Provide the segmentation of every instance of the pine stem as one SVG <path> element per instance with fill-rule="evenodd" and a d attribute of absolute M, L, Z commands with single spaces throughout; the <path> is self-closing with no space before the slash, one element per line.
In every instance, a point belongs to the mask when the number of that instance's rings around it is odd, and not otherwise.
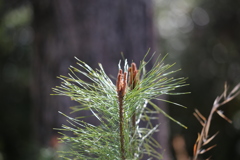
<path fill-rule="evenodd" d="M 124 121 L 123 123 L 124 118 L 123 113 L 123 98 L 119 98 L 119 123 L 120 121 L 119 125 L 120 123 L 119 129 L 120 127 L 120 140 L 121 154 L 122 160 L 125 160 L 125 156 L 124 141 L 124 132 L 123 134 L 124 129 L 123 125 Z"/>
<path fill-rule="evenodd" d="M 118 74 L 116 86 L 117 86 L 118 99 L 119 103 L 119 125 L 120 135 L 119 133 L 120 137 L 120 147 L 122 160 L 125 160 L 125 156 L 124 141 L 124 117 L 123 100 L 124 96 L 126 92 L 127 82 L 127 72 L 123 72 L 125 73 L 123 74 L 121 69 L 120 69 Z"/>

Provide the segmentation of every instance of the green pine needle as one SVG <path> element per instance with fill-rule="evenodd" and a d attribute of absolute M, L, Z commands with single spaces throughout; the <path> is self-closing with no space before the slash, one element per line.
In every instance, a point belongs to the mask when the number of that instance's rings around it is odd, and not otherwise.
<path fill-rule="evenodd" d="M 124 159 L 135 160 L 141 159 L 145 154 L 151 157 L 162 159 L 162 155 L 155 150 L 161 147 L 156 140 L 152 138 L 152 134 L 158 131 L 158 125 L 153 125 L 151 119 L 157 119 L 160 112 L 175 122 L 186 128 L 185 126 L 165 113 L 162 109 L 152 102 L 152 100 L 161 100 L 165 102 L 177 104 L 166 100 L 159 99 L 159 96 L 164 94 L 173 95 L 186 94 L 184 93 L 177 93 L 171 92 L 176 89 L 187 85 L 185 82 L 186 78 L 174 78 L 169 76 L 178 71 L 168 71 L 174 64 L 171 65 L 162 63 L 165 57 L 162 60 L 158 57 L 153 67 L 150 71 L 146 72 L 145 67 L 151 59 L 146 62 L 142 61 L 137 72 L 132 73 L 136 78 L 139 77 L 140 79 L 130 85 L 128 81 L 128 86 L 123 94 L 122 104 L 123 110 L 122 114 L 123 119 L 121 123 L 119 110 L 120 100 L 117 87 L 106 74 L 101 64 L 99 64 L 99 69 L 94 70 L 90 66 L 78 59 L 78 65 L 80 69 L 71 66 L 69 76 L 59 76 L 62 81 L 61 85 L 52 90 L 58 95 L 62 95 L 67 96 L 81 105 L 72 107 L 73 112 L 80 112 L 86 110 L 91 111 L 93 116 L 99 121 L 100 125 L 96 126 L 84 121 L 83 117 L 72 118 L 62 113 L 67 119 L 69 126 L 63 125 L 60 131 L 62 135 L 61 141 L 69 145 L 70 150 L 59 152 L 60 156 L 66 159 L 75 159 L 84 160 L 88 159 L 111 160 L 120 160 Z M 133 70 L 134 66 L 128 66 L 127 60 L 124 61 L 124 72 L 131 74 L 129 69 Z M 77 73 L 89 79 L 89 81 L 84 81 L 77 76 Z M 71 132 L 74 136 L 67 135 L 65 131 Z M 139 125 L 141 121 L 144 121 L 145 127 Z M 153 109 L 147 107 L 148 103 Z M 121 68 L 119 63 L 119 70 Z M 176 104 L 182 107 L 182 105 Z"/>

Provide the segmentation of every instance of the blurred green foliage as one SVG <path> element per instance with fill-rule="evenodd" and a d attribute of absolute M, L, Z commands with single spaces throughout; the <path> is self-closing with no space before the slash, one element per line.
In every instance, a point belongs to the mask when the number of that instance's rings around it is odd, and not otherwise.
<path fill-rule="evenodd" d="M 29 87 L 30 57 L 32 37 L 32 32 L 30 27 L 32 14 L 31 6 L 26 3 L 21 3 L 17 4 L 12 1 L 1 1 L 0 2 L 0 89 L 1 102 L 0 113 L 0 125 L 1 129 L 0 136 L 0 159 L 8 160 L 15 159 L 32 159 L 31 148 L 32 143 L 30 139 L 31 135 L 30 122 L 31 124 L 30 113 L 30 102 Z"/>

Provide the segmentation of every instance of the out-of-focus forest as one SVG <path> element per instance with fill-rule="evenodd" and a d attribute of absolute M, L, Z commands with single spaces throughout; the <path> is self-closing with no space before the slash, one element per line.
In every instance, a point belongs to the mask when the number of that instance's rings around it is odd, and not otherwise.
<path fill-rule="evenodd" d="M 74 55 L 96 68 L 99 61 L 106 67 L 106 72 L 114 76 L 117 74 L 117 66 L 122 51 L 125 57 L 138 63 L 150 47 L 150 53 L 156 52 L 163 55 L 169 53 L 165 63 L 176 63 L 175 69 L 182 68 L 175 77 L 189 77 L 188 82 L 189 86 L 181 88 L 179 91 L 192 93 L 187 95 L 165 97 L 169 100 L 187 106 L 187 110 L 171 104 L 164 104 L 164 108 L 173 117 L 189 128 L 185 129 L 173 122 L 169 122 L 160 116 L 162 128 L 159 135 L 160 143 L 165 139 L 162 146 L 166 148 L 168 159 L 175 159 L 175 150 L 171 147 L 173 139 L 180 136 L 184 138 L 186 152 L 187 156 L 192 156 L 193 146 L 197 138 L 197 133 L 201 131 L 201 126 L 193 114 L 196 107 L 204 116 L 208 116 L 215 98 L 222 93 L 225 81 L 229 84 L 230 88 L 240 82 L 240 2 L 236 0 L 198 0 L 194 1 L 184 0 L 137 0 L 133 1 L 89 0 L 78 1 L 70 0 L 66 1 L 58 0 L 54 1 L 42 0 L 0 0 L 0 93 L 1 97 L 0 118 L 0 160 L 30 160 L 35 159 L 39 160 L 58 159 L 55 152 L 59 146 L 57 142 L 58 133 L 52 128 L 58 128 L 66 121 L 58 113 L 59 109 L 65 113 L 71 112 L 68 107 L 75 104 L 62 97 L 50 96 L 52 87 L 59 85 L 58 75 L 66 75 L 68 71 L 68 65 L 75 65 Z M 221 131 L 211 143 L 218 145 L 200 158 L 206 158 L 211 155 L 212 159 L 223 160 L 240 160 L 240 95 L 231 102 L 221 107 L 227 117 L 234 121 L 230 124 L 217 115 L 213 116 L 210 134 Z"/>

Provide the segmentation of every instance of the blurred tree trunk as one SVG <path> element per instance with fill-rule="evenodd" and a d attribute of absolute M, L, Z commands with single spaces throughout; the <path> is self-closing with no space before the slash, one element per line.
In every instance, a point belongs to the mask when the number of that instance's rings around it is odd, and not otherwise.
<path fill-rule="evenodd" d="M 60 83 L 55 76 L 62 75 L 67 75 L 69 65 L 75 64 L 74 55 L 94 68 L 101 62 L 107 73 L 116 77 L 118 68 L 117 66 L 119 59 L 122 58 L 120 53 L 123 52 L 125 57 L 132 61 L 139 62 L 150 47 L 152 52 L 155 51 L 153 21 L 153 8 L 151 0 L 135 0 L 131 1 L 123 0 L 83 0 L 79 1 L 75 0 L 56 0 L 52 1 L 46 0 L 32 0 L 34 12 L 34 19 L 33 26 L 35 34 L 35 41 L 34 54 L 32 58 L 33 75 L 32 84 L 32 92 L 34 108 L 34 123 L 36 135 L 40 146 L 49 146 L 54 135 L 54 128 L 58 128 L 65 122 L 65 118 L 58 114 L 58 111 L 68 114 L 70 112 L 68 108 L 73 105 L 69 98 L 57 96 L 50 96 L 52 87 L 54 87 Z M 165 128 L 162 132 L 168 132 Z"/>

